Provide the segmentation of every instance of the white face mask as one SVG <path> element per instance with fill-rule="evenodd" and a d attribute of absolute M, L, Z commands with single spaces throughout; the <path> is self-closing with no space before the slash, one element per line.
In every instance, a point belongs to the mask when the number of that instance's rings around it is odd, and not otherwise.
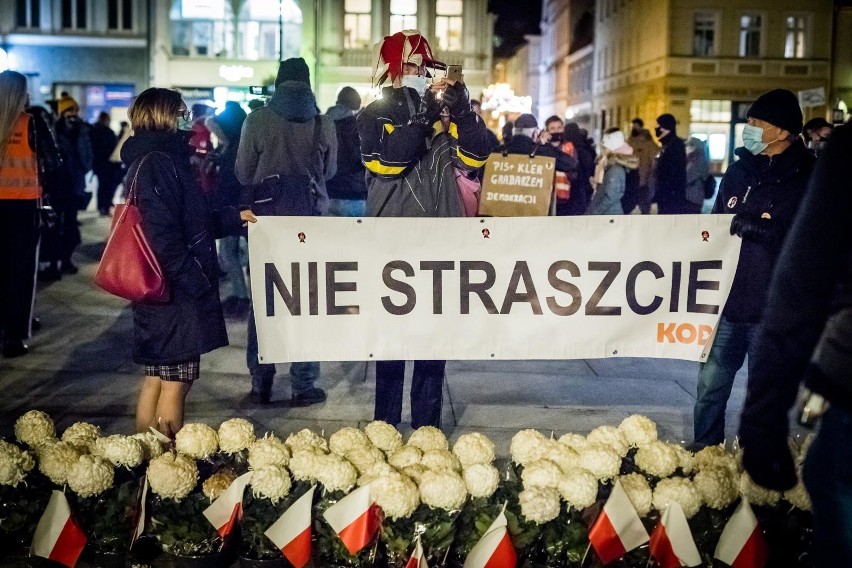
<path fill-rule="evenodd" d="M 417 92 L 419 96 L 423 96 L 429 85 L 429 78 L 424 76 L 414 75 L 403 75 L 401 79 L 401 86 L 411 88 Z"/>

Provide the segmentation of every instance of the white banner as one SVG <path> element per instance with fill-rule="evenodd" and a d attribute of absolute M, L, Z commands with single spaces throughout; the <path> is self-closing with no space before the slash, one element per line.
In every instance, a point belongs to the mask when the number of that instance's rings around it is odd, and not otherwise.
<path fill-rule="evenodd" d="M 251 281 L 261 362 L 414 359 L 570 359 L 616 357 L 653 357 L 700 361 L 731 287 L 741 240 L 729 235 L 730 215 L 619 216 L 461 219 L 377 218 L 263 217 L 249 227 Z"/>

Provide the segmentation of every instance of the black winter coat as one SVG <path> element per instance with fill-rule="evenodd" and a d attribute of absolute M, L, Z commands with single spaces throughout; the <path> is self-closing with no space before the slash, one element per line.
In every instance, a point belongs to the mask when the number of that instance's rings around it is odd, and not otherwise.
<path fill-rule="evenodd" d="M 732 213 L 736 215 L 732 227 L 739 228 L 743 239 L 737 268 L 732 286 L 723 314 L 733 322 L 758 323 L 763 310 L 771 276 L 787 233 L 807 187 L 814 160 L 799 140 L 781 154 L 774 156 L 754 155 L 744 148 L 738 148 L 735 152 L 740 159 L 729 167 L 722 179 L 713 213 Z"/>
<path fill-rule="evenodd" d="M 219 298 L 218 279 L 219 273 L 214 238 L 239 233 L 241 225 L 237 208 L 229 208 L 212 213 L 207 201 L 196 185 L 189 163 L 189 148 L 182 134 L 164 132 L 136 133 L 128 139 L 121 151 L 122 160 L 130 165 L 125 183 L 129 191 L 135 186 L 142 220 L 143 231 L 162 267 L 171 289 L 171 301 L 165 304 L 133 304 L 134 328 L 134 362 L 149 365 L 172 365 L 194 360 L 202 354 L 229 344 Z M 140 168 L 133 164 L 137 158 L 145 159 Z"/>
<path fill-rule="evenodd" d="M 655 177 L 655 200 L 658 204 L 659 214 L 677 214 L 690 213 L 694 208 L 686 198 L 686 154 L 684 141 L 673 133 L 662 140 L 662 146 L 656 166 Z"/>
<path fill-rule="evenodd" d="M 336 106 L 331 108 L 327 114 L 334 121 L 337 137 L 338 148 L 337 153 L 337 170 L 335 175 L 326 182 L 329 198 L 336 199 L 363 200 L 367 199 L 367 189 L 365 175 L 365 167 L 361 158 L 360 141 L 355 113 L 342 111 L 340 107 Z"/>

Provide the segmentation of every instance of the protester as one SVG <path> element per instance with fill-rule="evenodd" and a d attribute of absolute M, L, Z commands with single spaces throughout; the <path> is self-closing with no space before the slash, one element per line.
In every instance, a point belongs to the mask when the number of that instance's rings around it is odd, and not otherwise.
<path fill-rule="evenodd" d="M 576 167 L 567 172 L 558 170 L 555 172 L 554 185 L 554 192 L 556 200 L 556 215 L 561 216 L 571 214 L 571 208 L 569 204 L 571 193 L 571 187 L 572 179 L 576 178 Z M 576 159 L 573 153 L 567 152 L 563 149 L 564 139 L 564 122 L 558 115 L 553 115 L 545 120 L 545 128 L 540 135 L 542 144 L 548 144 L 561 153 L 565 153 L 573 159 Z"/>
<path fill-rule="evenodd" d="M 213 236 L 239 232 L 242 221 L 255 221 L 249 210 L 240 214 L 235 207 L 213 212 L 195 182 L 189 163 L 189 151 L 182 130 L 190 127 L 187 109 L 178 92 L 167 89 L 151 88 L 140 94 L 127 111 L 135 134 L 123 146 L 122 157 L 129 166 L 127 183 L 133 188 L 142 219 L 143 232 L 162 268 L 171 293 L 170 302 L 162 304 L 132 304 L 134 327 L 134 363 L 146 365 L 136 412 L 136 429 L 145 433 L 151 426 L 171 438 L 183 426 L 186 397 L 194 381 L 198 378 L 200 355 L 228 344 L 227 334 L 219 300 L 218 267 Z"/>
<path fill-rule="evenodd" d="M 549 135 L 543 131 L 539 133 L 537 120 L 533 114 L 521 114 L 515 122 L 512 136 L 504 149 L 504 153 L 555 158 L 555 172 L 564 174 L 566 180 L 569 175 L 576 176 L 577 162 L 574 158 L 549 144 Z"/>
<path fill-rule="evenodd" d="M 254 112 L 254 111 L 264 107 L 266 105 L 262 99 L 253 99 L 247 102 L 250 112 Z"/>
<path fill-rule="evenodd" d="M 119 171 L 110 159 L 117 145 L 118 138 L 110 126 L 110 115 L 105 112 L 101 112 L 96 123 L 92 126 L 90 134 L 93 156 L 93 163 L 92 168 L 94 175 L 98 178 L 97 205 L 99 213 L 103 216 L 108 216 L 112 207 L 115 191 L 119 183 Z"/>
<path fill-rule="evenodd" d="M 382 97 L 369 105 L 358 116 L 362 155 L 367 171 L 368 198 L 367 215 L 379 217 L 459 217 L 464 215 L 463 203 L 459 197 L 454 172 L 459 170 L 472 172 L 485 165 L 491 147 L 483 120 L 472 111 L 467 89 L 463 83 L 442 79 L 433 83 L 427 75 L 431 70 L 445 68 L 444 64 L 435 60 L 427 40 L 415 30 L 406 30 L 385 38 L 379 48 L 378 77 L 373 77 L 373 84 L 379 87 L 389 78 L 392 84 L 382 89 Z M 411 390 L 412 427 L 440 426 L 445 361 L 415 361 Z M 395 425 L 401 423 L 405 361 L 376 361 L 376 397 L 374 418 Z M 442 131 L 433 139 L 433 126 L 438 119 L 442 105 L 448 109 L 451 125 L 446 133 Z M 440 104 L 437 93 L 442 93 Z"/>
<path fill-rule="evenodd" d="M 670 114 L 664 114 L 657 118 L 657 126 L 654 132 L 662 145 L 656 165 L 654 181 L 654 200 L 658 203 L 658 214 L 682 214 L 691 212 L 694 208 L 690 206 L 685 196 L 686 182 L 686 155 L 684 141 L 676 135 L 676 118 Z"/>
<path fill-rule="evenodd" d="M 822 417 L 817 437 L 809 448 L 802 473 L 812 506 L 814 530 L 812 553 L 817 567 L 852 566 L 852 510 L 847 506 L 852 500 L 852 480 L 847 474 L 852 458 L 852 384 L 850 376 L 852 346 L 850 298 L 852 275 L 848 269 L 852 252 L 852 192 L 836 181 L 847 176 L 849 158 L 852 154 L 852 128 L 848 124 L 837 129 L 815 168 L 814 174 L 779 258 L 769 289 L 765 312 L 753 353 L 754 364 L 749 376 L 747 395 L 739 430 L 743 451 L 743 465 L 755 482 L 770 489 L 783 490 L 792 488 L 797 482 L 797 475 L 787 441 L 789 433 L 788 414 L 795 401 L 800 381 L 827 401 L 828 409 Z"/>
<path fill-rule="evenodd" d="M 822 117 L 818 117 L 808 121 L 803 128 L 803 135 L 806 146 L 815 156 L 823 149 L 826 143 L 830 139 L 834 126 Z"/>
<path fill-rule="evenodd" d="M 498 151 L 503 151 L 511 139 L 512 133 L 514 129 L 514 121 L 506 121 L 501 129 L 501 136 L 500 145 Z"/>
<path fill-rule="evenodd" d="M 639 180 L 638 205 L 642 214 L 649 214 L 651 210 L 651 204 L 653 200 L 652 188 L 655 160 L 661 148 L 653 139 L 650 132 L 644 126 L 644 121 L 638 117 L 631 120 L 631 132 L 627 142 L 634 149 L 634 154 L 639 160 L 639 166 L 638 170 Z"/>
<path fill-rule="evenodd" d="M 337 168 L 337 137 L 333 121 L 326 116 L 319 116 L 315 98 L 310 86 L 310 76 L 308 67 L 303 58 L 291 58 L 280 63 L 276 81 L 275 93 L 266 106 L 251 113 L 246 119 L 237 156 L 236 175 L 243 186 L 256 186 L 271 176 L 286 176 L 303 175 L 312 177 L 315 192 L 314 215 L 325 215 L 328 209 L 327 180 L 333 177 Z M 275 364 L 261 364 L 258 359 L 258 344 L 254 313 L 250 313 L 248 322 L 247 365 L 252 378 L 251 401 L 256 404 L 269 404 L 275 371 Z M 307 406 L 326 401 L 326 393 L 315 385 L 320 373 L 319 362 L 295 362 L 290 364 L 291 388 L 291 406 Z M 318 145 L 318 156 L 312 150 Z"/>
<path fill-rule="evenodd" d="M 611 128 L 606 130 L 602 139 L 602 150 L 597 162 L 594 175 L 591 181 L 595 191 L 586 213 L 590 215 L 619 215 L 624 213 L 622 202 L 629 172 L 636 170 L 639 166 L 639 158 L 633 155 L 633 149 L 625 140 L 623 132 L 617 128 Z"/>
<path fill-rule="evenodd" d="M 500 146 L 500 142 L 497 137 L 495 133 L 489 128 L 486 129 L 486 134 L 489 140 L 491 152 L 497 152 Z M 472 98 L 471 103 L 471 107 L 474 112 L 481 118 L 485 121 L 483 115 L 480 101 Z"/>
<path fill-rule="evenodd" d="M 569 215 L 584 215 L 587 209 L 593 192 L 590 181 L 594 173 L 595 165 L 595 157 L 594 150 L 589 147 L 586 137 L 582 135 L 578 125 L 572 122 L 565 125 L 562 151 L 575 159 L 577 171 L 570 181 L 570 195 L 568 201 L 563 207 L 562 214 Z"/>
<path fill-rule="evenodd" d="M 685 195 L 689 208 L 687 212 L 697 214 L 701 212 L 705 197 L 705 184 L 710 171 L 709 152 L 705 143 L 698 138 L 690 137 L 685 144 L 686 156 L 686 188 Z"/>
<path fill-rule="evenodd" d="M 365 169 L 361 158 L 360 143 L 355 115 L 361 109 L 361 97 L 353 87 L 344 86 L 338 95 L 336 104 L 328 109 L 327 116 L 334 121 L 337 137 L 337 172 L 327 183 L 329 198 L 329 215 L 335 216 L 354 217 L 363 216 L 366 206 L 367 190 L 365 178 Z"/>
<path fill-rule="evenodd" d="M 192 106 L 191 118 L 192 122 L 188 137 L 188 143 L 191 150 L 190 159 L 190 164 L 195 175 L 198 186 L 204 194 L 210 197 L 215 190 L 216 179 L 215 174 L 215 165 L 212 159 L 212 154 L 214 147 L 211 132 L 206 123 L 208 117 L 213 114 L 214 109 L 208 105 L 197 103 Z"/>
<path fill-rule="evenodd" d="M 701 364 L 698 378 L 697 399 L 694 409 L 694 442 L 697 447 L 720 444 L 725 440 L 725 410 L 735 377 L 748 353 L 748 375 L 752 376 L 756 371 L 755 339 L 760 319 L 763 314 L 772 271 L 778 259 L 783 241 L 804 194 L 814 159 L 808 153 L 798 136 L 802 127 L 802 113 L 796 95 L 789 91 L 778 89 L 762 94 L 747 111 L 748 122 L 743 131 L 744 146 L 734 151 L 740 159 L 730 165 L 721 182 L 713 213 L 735 214 L 729 231 L 743 238 L 739 258 L 732 286 L 715 332 L 715 337 L 706 362 Z"/>

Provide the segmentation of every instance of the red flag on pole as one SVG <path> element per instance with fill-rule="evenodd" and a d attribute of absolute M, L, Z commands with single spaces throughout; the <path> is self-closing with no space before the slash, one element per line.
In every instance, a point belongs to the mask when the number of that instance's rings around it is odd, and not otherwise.
<path fill-rule="evenodd" d="M 310 561 L 311 553 L 311 513 L 315 486 L 313 486 L 287 509 L 276 522 L 267 529 L 264 534 L 280 549 L 282 553 L 295 568 L 302 568 Z"/>
<path fill-rule="evenodd" d="M 74 567 L 85 546 L 87 539 L 81 528 L 76 524 L 71 515 L 70 507 L 64 493 L 54 490 L 35 531 L 31 547 L 30 555 L 46 558 L 64 565 L 70 568 Z"/>
<path fill-rule="evenodd" d="M 326 510 L 323 516 L 341 539 L 349 552 L 354 555 L 371 543 L 378 533 L 381 523 L 381 510 L 374 502 L 369 484 L 356 489 Z"/>
<path fill-rule="evenodd" d="M 743 497 L 741 502 L 724 528 L 714 554 L 716 558 L 735 568 L 763 568 L 768 560 L 768 546 L 754 514 L 747 500 Z"/>
<path fill-rule="evenodd" d="M 231 484 L 208 508 L 204 510 L 203 514 L 223 538 L 227 537 L 235 527 L 242 514 L 242 503 L 244 491 L 251 478 L 252 472 L 248 472 L 235 479 Z"/>
<path fill-rule="evenodd" d="M 589 531 L 589 539 L 601 561 L 605 565 L 616 560 L 649 540 L 649 536 L 635 509 L 618 481 L 615 481 L 612 491 L 601 513 Z"/>

